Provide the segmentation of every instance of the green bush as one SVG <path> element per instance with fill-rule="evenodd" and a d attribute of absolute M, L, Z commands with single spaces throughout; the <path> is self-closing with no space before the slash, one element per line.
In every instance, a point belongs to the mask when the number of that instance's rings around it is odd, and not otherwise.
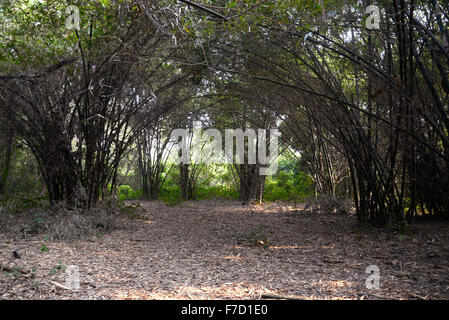
<path fill-rule="evenodd" d="M 223 186 L 201 186 L 197 187 L 197 200 L 212 199 L 220 199 L 235 200 L 239 198 L 239 196 L 238 192 L 230 188 L 227 188 Z"/>
<path fill-rule="evenodd" d="M 46 196 L 38 196 L 24 195 L 22 196 L 13 196 L 15 197 L 10 196 L 0 200 L 0 211 L 10 214 L 13 214 L 26 211 L 32 209 L 49 209 L 49 202 Z"/>
<path fill-rule="evenodd" d="M 277 174 L 267 178 L 266 181 L 264 193 L 264 201 L 300 201 L 309 196 L 313 195 L 313 181 L 305 173 L 301 172 L 298 173 L 292 172 L 279 171 Z"/>
<path fill-rule="evenodd" d="M 135 200 L 139 198 L 139 192 L 138 190 L 136 191 L 131 187 L 128 185 L 120 185 L 118 188 L 118 197 L 119 201 L 130 200 Z"/>
<path fill-rule="evenodd" d="M 180 189 L 178 185 L 172 183 L 171 184 L 169 180 L 169 183 L 165 183 L 162 188 L 160 192 L 159 199 L 170 205 L 174 205 L 180 203 Z"/>

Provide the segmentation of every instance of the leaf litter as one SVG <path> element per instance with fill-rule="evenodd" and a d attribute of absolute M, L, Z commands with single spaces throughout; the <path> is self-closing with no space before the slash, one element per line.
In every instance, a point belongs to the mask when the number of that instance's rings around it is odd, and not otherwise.
<path fill-rule="evenodd" d="M 323 213 L 307 210 L 299 205 L 273 204 L 243 206 L 237 202 L 211 200 L 186 202 L 175 206 L 169 206 L 161 202 L 140 202 L 144 211 L 136 220 L 124 215 L 114 218 L 120 220 L 120 227 L 110 231 L 70 240 L 44 239 L 41 233 L 26 238 L 6 232 L 0 233 L 0 299 L 314 299 L 449 299 L 449 225 L 441 221 L 413 225 L 405 234 L 391 229 L 377 229 L 359 225 L 354 215 Z M 380 271 L 380 289 L 366 289 L 366 267 L 376 264 Z M 69 265 L 79 269 L 79 289 L 71 288 L 67 281 Z M 11 252 L 17 252 L 21 258 L 14 258 Z"/>

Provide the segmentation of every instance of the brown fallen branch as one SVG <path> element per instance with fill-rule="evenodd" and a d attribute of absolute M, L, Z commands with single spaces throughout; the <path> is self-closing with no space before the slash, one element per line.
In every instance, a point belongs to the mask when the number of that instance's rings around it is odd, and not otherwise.
<path fill-rule="evenodd" d="M 67 290 L 72 290 L 72 289 L 55 281 L 47 281 L 50 283 L 60 288 Z"/>
<path fill-rule="evenodd" d="M 291 296 L 285 296 L 273 294 L 262 294 L 260 298 L 263 299 L 272 299 L 289 300 L 305 300 L 300 298 Z"/>
<path fill-rule="evenodd" d="M 419 300 L 429 300 L 429 297 L 427 296 L 421 296 L 417 294 L 410 292 L 409 295 L 413 297 L 418 299 Z"/>

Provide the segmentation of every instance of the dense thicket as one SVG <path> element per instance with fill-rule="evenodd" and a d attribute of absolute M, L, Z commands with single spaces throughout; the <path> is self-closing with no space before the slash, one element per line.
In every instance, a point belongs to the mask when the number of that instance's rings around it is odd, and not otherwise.
<path fill-rule="evenodd" d="M 128 152 L 136 152 L 139 181 L 145 198 L 157 199 L 167 175 L 166 149 L 170 147 L 169 132 L 177 128 L 192 129 L 197 121 L 206 129 L 278 128 L 282 132 L 281 145 L 300 154 L 299 164 L 313 180 L 316 194 L 348 197 L 353 200 L 359 220 L 384 226 L 389 220 L 410 221 L 417 216 L 447 216 L 449 208 L 449 31 L 449 5 L 444 1 L 395 0 L 378 2 L 379 25 L 371 27 L 377 18 L 366 11 L 370 1 L 287 0 L 203 1 L 129 1 L 80 2 L 81 29 L 66 30 L 64 13 L 68 3 L 36 2 L 30 6 L 7 0 L 0 8 L 2 22 L 0 58 L 0 194 L 7 178 L 14 146 L 18 139 L 28 146 L 37 160 L 52 201 L 66 200 L 72 205 L 91 205 L 115 189 L 120 162 Z M 260 163 L 233 166 L 242 201 L 262 201 L 266 177 L 257 174 Z M 182 198 L 193 198 L 199 174 L 205 167 L 181 164 L 179 181 Z"/>

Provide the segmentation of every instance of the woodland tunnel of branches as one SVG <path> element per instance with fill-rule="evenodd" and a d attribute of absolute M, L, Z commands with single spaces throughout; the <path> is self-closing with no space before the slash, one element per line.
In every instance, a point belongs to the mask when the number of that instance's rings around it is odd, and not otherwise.
<path fill-rule="evenodd" d="M 177 128 L 192 129 L 200 123 L 202 129 L 279 129 L 279 150 L 294 156 L 295 165 L 311 183 L 313 197 L 324 195 L 352 200 L 360 221 L 382 226 L 391 221 L 411 222 L 418 217 L 449 217 L 449 4 L 444 0 L 406 0 L 378 1 L 370 12 L 371 1 L 285 0 L 206 1 L 128 0 L 79 1 L 70 7 L 72 1 L 29 1 L 5 0 L 0 5 L 0 196 L 7 197 L 23 188 L 46 196 L 51 204 L 63 202 L 68 206 L 89 208 L 117 193 L 123 182 L 123 171 L 134 170 L 140 187 L 140 199 L 155 200 L 161 196 L 170 170 L 178 170 L 177 183 L 181 199 L 195 198 L 205 165 L 198 163 L 176 165 L 167 161 L 167 149 L 171 148 L 170 132 Z M 259 175 L 260 164 L 229 164 L 240 202 L 263 202 L 268 177 Z M 32 181 L 20 177 L 16 172 L 35 177 Z"/>

